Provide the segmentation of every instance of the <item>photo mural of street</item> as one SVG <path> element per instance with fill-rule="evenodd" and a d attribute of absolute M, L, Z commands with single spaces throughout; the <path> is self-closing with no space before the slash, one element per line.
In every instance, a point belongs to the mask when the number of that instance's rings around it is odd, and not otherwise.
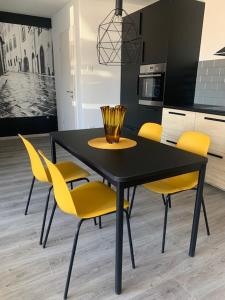
<path fill-rule="evenodd" d="M 0 118 L 30 117 L 41 116 L 56 115 L 56 99 L 52 43 L 51 30 L 43 28 L 5 23 L 0 23 Z"/>

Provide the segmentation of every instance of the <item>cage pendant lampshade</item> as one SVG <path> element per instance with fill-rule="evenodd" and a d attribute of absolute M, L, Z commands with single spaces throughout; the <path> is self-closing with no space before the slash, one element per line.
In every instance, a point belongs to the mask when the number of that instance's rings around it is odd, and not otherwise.
<path fill-rule="evenodd" d="M 98 60 L 100 64 L 109 65 L 121 65 L 125 64 L 138 63 L 140 55 L 141 45 L 141 38 L 139 34 L 138 29 L 136 25 L 131 18 L 122 7 L 122 0 L 116 0 L 116 8 L 109 13 L 99 26 L 98 31 L 97 46 L 97 50 Z"/>

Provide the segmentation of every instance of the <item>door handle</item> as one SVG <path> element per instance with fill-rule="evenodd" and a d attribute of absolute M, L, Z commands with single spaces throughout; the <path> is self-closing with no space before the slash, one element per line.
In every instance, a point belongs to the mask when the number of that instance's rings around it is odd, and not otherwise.
<path fill-rule="evenodd" d="M 65 91 L 68 93 L 73 94 L 73 91 Z"/>

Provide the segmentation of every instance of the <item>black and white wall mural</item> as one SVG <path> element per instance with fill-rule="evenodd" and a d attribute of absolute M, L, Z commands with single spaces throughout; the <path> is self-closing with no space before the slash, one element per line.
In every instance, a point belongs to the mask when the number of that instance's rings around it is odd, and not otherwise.
<path fill-rule="evenodd" d="M 53 57 L 53 50 L 50 29 L 41 28 L 30 26 L 20 25 L 0 22 L 0 41 L 1 45 L 0 58 L 0 118 L 11 117 L 28 117 L 44 115 L 56 115 L 56 104 Z"/>
<path fill-rule="evenodd" d="M 51 122 L 50 128 L 48 124 L 51 117 L 54 117 L 54 123 L 56 123 L 56 98 L 53 53 L 53 47 L 51 29 L 46 26 L 42 26 L 42 17 L 37 23 L 37 16 L 35 20 L 35 26 L 8 22 L 0 22 L 0 124 L 2 119 L 10 121 L 9 119 L 14 120 L 15 126 L 17 126 L 15 119 L 20 119 L 20 125 L 23 120 L 26 127 L 27 118 L 31 118 L 29 124 L 34 128 L 29 130 L 22 126 L 21 130 L 27 133 L 47 132 L 57 127 Z M 46 128 L 43 128 L 43 120 L 46 124 Z M 39 127 L 37 122 L 42 122 Z M 32 20 L 31 16 L 28 20 Z M 33 120 L 33 127 L 31 121 Z"/>

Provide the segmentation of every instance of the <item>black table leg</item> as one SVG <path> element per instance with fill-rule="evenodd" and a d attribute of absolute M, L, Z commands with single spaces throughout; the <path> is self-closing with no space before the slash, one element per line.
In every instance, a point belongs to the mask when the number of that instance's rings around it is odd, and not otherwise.
<path fill-rule="evenodd" d="M 203 191 L 205 176 L 206 165 L 203 165 L 199 173 L 199 178 L 197 190 L 196 197 L 194 212 L 191 237 L 189 252 L 189 256 L 194 257 L 195 253 L 197 238 L 199 222 L 200 213 L 202 200 Z"/>
<path fill-rule="evenodd" d="M 55 163 L 56 163 L 56 147 L 55 142 L 53 137 L 51 135 L 50 139 L 51 147 L 51 154 L 52 162 Z"/>
<path fill-rule="evenodd" d="M 117 202 L 116 223 L 116 250 L 115 271 L 115 290 L 116 294 L 121 294 L 122 286 L 122 266 L 123 246 L 123 212 L 124 192 L 124 187 L 120 184 L 118 184 L 117 189 Z"/>

